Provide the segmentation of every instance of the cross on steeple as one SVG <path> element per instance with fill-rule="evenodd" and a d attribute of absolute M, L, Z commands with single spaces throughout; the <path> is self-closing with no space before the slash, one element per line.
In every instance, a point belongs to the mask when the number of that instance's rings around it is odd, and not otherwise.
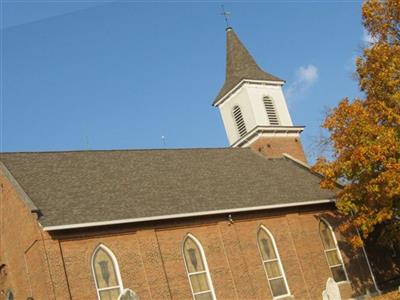
<path fill-rule="evenodd" d="M 229 25 L 229 21 L 228 17 L 229 17 L 231 13 L 226 11 L 225 10 L 224 5 L 221 5 L 222 9 L 222 11 L 221 15 L 223 15 L 225 20 L 226 26 L 227 28 L 231 27 Z"/>

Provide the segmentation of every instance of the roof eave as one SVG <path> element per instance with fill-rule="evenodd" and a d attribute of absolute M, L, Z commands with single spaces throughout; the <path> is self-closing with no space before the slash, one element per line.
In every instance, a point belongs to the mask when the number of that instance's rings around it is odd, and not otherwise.
<path fill-rule="evenodd" d="M 335 203 L 335 199 L 321 199 L 323 200 L 318 200 L 299 202 L 281 204 L 277 204 L 261 206 L 229 209 L 218 210 L 188 213 L 165 215 L 148 217 L 134 218 L 105 221 L 92 222 L 72 224 L 61 225 L 47 226 L 43 226 L 43 230 L 48 232 L 53 231 L 76 229 L 104 226 L 115 225 L 153 221 L 157 221 L 174 219 L 194 217 L 207 216 L 214 215 L 235 213 L 240 212 L 247 212 L 263 210 L 267 210 L 285 208 L 307 206 L 313 205 L 317 205 L 329 203 Z"/>

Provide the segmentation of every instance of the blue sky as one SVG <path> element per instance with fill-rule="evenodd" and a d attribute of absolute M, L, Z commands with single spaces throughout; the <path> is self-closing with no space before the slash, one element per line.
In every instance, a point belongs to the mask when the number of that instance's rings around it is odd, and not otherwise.
<path fill-rule="evenodd" d="M 225 26 L 221 11 L 221 2 L 180 2 L 84 1 L 20 2 L 2 0 L 2 151 L 45 151 L 52 150 L 211 147 L 227 147 L 227 139 L 219 113 L 211 104 L 223 83 L 225 74 Z M 225 8 L 231 12 L 231 25 L 262 68 L 270 73 L 286 80 L 285 90 L 294 125 L 306 125 L 302 140 L 312 159 L 317 153 L 316 143 L 321 133 L 320 126 L 327 108 L 335 106 L 345 96 L 353 97 L 359 94 L 357 84 L 352 77 L 354 70 L 354 58 L 361 53 L 364 35 L 360 17 L 361 1 L 334 2 L 330 1 L 290 1 L 256 2 L 225 2 Z"/>

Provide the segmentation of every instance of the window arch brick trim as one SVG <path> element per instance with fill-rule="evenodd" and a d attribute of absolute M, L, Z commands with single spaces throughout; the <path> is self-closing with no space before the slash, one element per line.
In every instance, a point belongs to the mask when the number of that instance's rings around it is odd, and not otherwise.
<path fill-rule="evenodd" d="M 115 273 L 117 284 L 118 285 L 113 286 L 113 289 L 119 289 L 119 294 L 121 294 L 123 290 L 123 285 L 121 276 L 118 262 L 114 254 L 108 247 L 103 244 L 98 244 L 100 245 L 97 245 L 92 254 L 91 260 L 91 264 L 92 274 L 96 289 L 97 297 L 97 299 L 101 300 L 100 293 L 101 291 L 106 290 L 111 288 L 107 287 L 109 288 L 100 288 L 98 285 L 98 280 L 96 276 L 95 265 L 95 257 L 98 251 L 102 250 L 108 255 L 112 262 Z"/>
<path fill-rule="evenodd" d="M 269 229 L 265 226 L 261 224 L 258 228 L 256 235 L 257 240 L 257 244 L 260 256 L 262 261 L 263 267 L 273 299 L 279 299 L 283 298 L 288 297 L 291 295 L 290 289 L 287 281 L 286 274 L 283 267 L 278 248 L 277 247 L 275 239 L 273 235 Z M 281 276 L 276 278 L 283 278 L 287 293 L 275 296 L 273 294 L 273 290 L 270 281 L 274 279 L 275 278 L 269 278 L 267 270 L 265 264 L 269 260 L 265 260 L 262 253 L 261 246 L 259 242 L 259 235 L 261 231 L 265 232 L 267 234 L 271 241 L 275 256 L 276 256 L 276 260 L 278 263 L 280 273 L 281 271 Z"/>
<path fill-rule="evenodd" d="M 188 268 L 188 265 L 186 259 L 185 252 L 184 254 L 185 248 L 185 244 L 189 239 L 192 240 L 198 249 L 199 250 L 202 262 L 204 265 L 204 273 L 206 274 L 207 282 L 209 286 L 209 292 L 211 292 L 212 299 L 215 300 L 217 299 L 215 293 L 215 292 L 212 281 L 210 272 L 208 266 L 208 264 L 204 250 L 200 242 L 195 236 L 190 233 L 188 233 L 184 238 L 181 244 L 181 250 L 184 262 L 187 277 L 189 282 L 193 300 L 197 300 L 196 299 L 195 295 L 201 294 L 201 292 L 199 293 L 194 292 L 193 285 L 191 279 L 191 275 L 195 274 L 195 272 L 190 272 Z M 208 292 L 207 290 L 206 293 Z"/>

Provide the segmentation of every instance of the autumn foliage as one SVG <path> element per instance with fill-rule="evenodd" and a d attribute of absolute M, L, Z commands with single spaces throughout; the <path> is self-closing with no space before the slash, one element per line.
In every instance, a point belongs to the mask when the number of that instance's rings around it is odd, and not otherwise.
<path fill-rule="evenodd" d="M 355 99 L 351 101 L 347 98 L 341 101 L 338 106 L 330 111 L 322 126 L 328 130 L 333 151 L 333 159 L 319 158 L 313 169 L 325 176 L 321 183 L 321 187 L 333 189 L 339 181 L 345 187 L 337 193 L 337 206 L 340 212 L 347 216 L 348 222 L 342 225 L 341 231 L 353 232 L 348 236 L 353 246 L 361 246 L 363 242 L 378 226 L 385 228 L 380 240 L 384 245 L 394 242 L 400 243 L 400 0 L 370 0 L 363 3 L 362 13 L 364 26 L 372 38 L 373 42 L 365 47 L 362 54 L 356 61 L 356 73 L 360 88 L 365 97 Z M 361 238 L 351 230 L 355 226 L 360 230 Z"/>

